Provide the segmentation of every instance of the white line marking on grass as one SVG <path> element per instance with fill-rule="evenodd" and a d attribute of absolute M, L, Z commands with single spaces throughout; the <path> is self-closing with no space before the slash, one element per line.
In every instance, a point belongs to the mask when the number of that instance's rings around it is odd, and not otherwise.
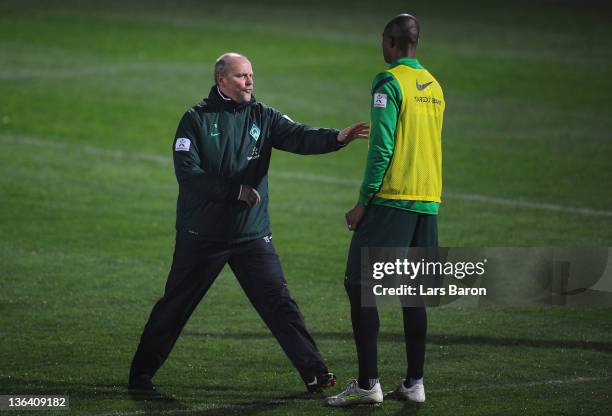
<path fill-rule="evenodd" d="M 195 406 L 183 409 L 159 409 L 116 411 L 112 412 L 96 413 L 87 412 L 82 414 L 89 414 L 97 416 L 128 416 L 146 414 L 181 414 L 216 409 L 225 409 L 229 410 L 236 409 L 252 409 L 267 406 L 282 405 L 307 400 L 298 398 L 290 400 L 283 399 L 266 401 L 256 403 L 234 404 L 229 404 L 209 403 Z M 571 379 L 558 379 L 542 380 L 520 383 L 494 383 L 478 385 L 469 385 L 438 389 L 427 389 L 429 394 L 476 390 L 487 390 L 503 388 L 528 388 L 536 386 L 563 385 L 594 382 L 610 380 L 612 377 L 578 377 Z"/>
<path fill-rule="evenodd" d="M 541 380 L 529 382 L 517 383 L 498 383 L 500 384 L 493 383 L 478 385 L 472 385 L 460 386 L 449 388 L 427 390 L 428 392 L 439 393 L 446 393 L 456 391 L 479 390 L 486 390 L 500 388 L 525 388 L 537 386 L 552 385 L 560 385 L 582 383 L 602 381 L 612 379 L 612 377 L 579 377 L 571 379 L 559 379 Z"/>
<path fill-rule="evenodd" d="M 19 68 L 12 70 L 0 70 L 0 80 L 5 81 L 10 80 L 31 79 L 35 78 L 50 79 L 72 78 L 74 77 L 98 75 L 108 75 L 129 72 L 174 72 L 189 72 L 195 70 L 201 70 L 203 67 L 192 64 L 168 64 L 151 62 L 149 63 L 123 63 L 65 68 Z"/>
<path fill-rule="evenodd" d="M 153 162 L 165 165 L 171 165 L 173 162 L 170 153 L 167 157 L 159 155 L 138 153 L 129 153 L 121 150 L 101 148 L 87 145 L 81 146 L 81 145 L 45 140 L 37 139 L 29 137 L 19 137 L 1 136 L 0 141 L 7 143 L 25 145 L 29 145 L 59 149 L 71 149 L 98 156 L 104 156 L 117 159 L 140 160 Z"/>
<path fill-rule="evenodd" d="M 600 210 L 596 210 L 585 208 L 570 207 L 556 204 L 531 202 L 520 199 L 508 199 L 475 194 L 459 193 L 445 193 L 443 197 L 468 201 L 481 202 L 487 204 L 528 208 L 535 209 L 555 211 L 592 216 L 612 216 L 612 211 Z M 360 185 L 361 181 L 356 179 L 335 177 L 298 172 L 274 172 L 272 176 L 287 179 L 294 179 L 341 185 Z"/>
<path fill-rule="evenodd" d="M 445 198 L 495 205 L 552 211 L 590 216 L 597 216 L 612 217 L 612 211 L 606 210 L 596 210 L 588 208 L 571 207 L 557 204 L 532 202 L 521 199 L 512 199 L 465 193 L 444 193 Z M 91 146 L 81 146 L 60 142 L 24 137 L 0 136 L 2 142 L 14 144 L 31 145 L 64 149 L 78 149 L 86 153 L 124 159 L 149 161 L 167 165 L 172 164 L 170 153 L 166 156 L 142 153 L 130 153 L 120 150 L 107 149 Z M 344 178 L 332 176 L 319 175 L 296 171 L 271 171 L 272 178 L 303 180 L 320 183 L 354 186 L 360 186 L 361 180 L 354 178 Z"/>
<path fill-rule="evenodd" d="M 554 211 L 591 216 L 612 216 L 612 211 L 602 210 L 597 210 L 586 208 L 571 207 L 557 204 L 545 203 L 538 203 L 522 200 L 524 199 L 508 199 L 475 194 L 457 193 L 445 193 L 445 196 L 454 199 L 460 199 L 466 201 L 470 201 L 481 202 L 496 205 L 509 206 Z"/>
<path fill-rule="evenodd" d="M 225 404 L 211 403 L 193 406 L 183 409 L 165 409 L 161 408 L 158 410 L 153 409 L 141 410 L 119 411 L 100 413 L 85 412 L 80 414 L 84 415 L 107 416 L 128 416 L 146 414 L 146 415 L 159 414 L 182 414 L 217 409 L 235 410 L 242 409 L 251 409 L 259 407 L 287 404 L 301 399 L 296 399 L 294 400 L 273 400 L 256 403 L 236 404 Z M 153 405 L 154 401 L 149 401 L 147 403 Z M 159 403 L 165 403 L 161 399 Z"/>

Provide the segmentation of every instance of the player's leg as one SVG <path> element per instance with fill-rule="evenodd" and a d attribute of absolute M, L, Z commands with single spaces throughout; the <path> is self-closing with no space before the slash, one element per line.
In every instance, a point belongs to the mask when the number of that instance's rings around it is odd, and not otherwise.
<path fill-rule="evenodd" d="M 407 364 L 407 370 L 406 377 L 395 390 L 399 397 L 408 400 L 421 402 L 425 400 L 425 396 L 423 383 L 426 343 L 427 321 L 426 311 L 425 307 L 407 307 L 403 309 L 403 317 Z"/>
<path fill-rule="evenodd" d="M 358 361 L 358 378 L 342 392 L 326 399 L 326 403 L 331 406 L 347 406 L 355 404 L 380 403 L 384 399 L 378 377 L 377 356 L 377 341 L 379 329 L 379 317 L 375 299 L 368 281 L 363 280 L 361 275 L 362 263 L 362 249 L 376 246 L 380 242 L 381 234 L 377 222 L 380 213 L 378 206 L 370 206 L 354 234 L 350 244 L 345 275 L 345 288 L 349 299 L 351 320 Z"/>
<path fill-rule="evenodd" d="M 378 383 L 377 350 L 377 342 L 379 331 L 379 316 L 376 306 L 363 306 L 362 301 L 362 292 L 365 293 L 360 285 L 350 284 L 344 284 L 350 303 L 351 321 L 356 348 L 358 361 L 358 387 L 365 390 L 370 390 Z"/>
<path fill-rule="evenodd" d="M 426 307 L 409 307 L 403 308 L 403 317 L 407 362 L 407 371 L 405 380 L 397 387 L 396 392 L 401 397 L 405 399 L 421 402 L 425 400 L 425 394 L 423 386 L 423 381 L 426 345 L 427 321 Z M 411 247 L 438 247 L 437 221 L 437 216 L 433 215 L 419 214 L 414 231 L 411 243 Z"/>
<path fill-rule="evenodd" d="M 370 388 L 378 381 L 377 360 L 377 339 L 379 327 L 378 312 L 376 306 L 376 300 L 371 288 L 372 282 L 363 279 L 361 275 L 362 271 L 362 248 L 377 249 L 388 246 L 389 250 L 376 250 L 381 256 L 396 255 L 397 251 L 391 248 L 406 247 L 410 244 L 417 222 L 417 214 L 410 212 L 390 207 L 375 205 L 370 205 L 358 229 L 354 233 L 349 250 L 345 280 L 345 285 L 351 306 L 351 317 L 356 345 L 359 364 L 358 386 L 363 389 Z M 370 260 L 373 252 L 370 251 Z"/>
<path fill-rule="evenodd" d="M 371 262 L 374 256 L 381 256 L 387 261 L 394 261 L 396 258 L 385 258 L 389 256 L 397 256 L 398 250 L 392 248 L 405 247 L 409 246 L 416 227 L 418 214 L 387 206 L 371 205 L 358 228 L 355 232 L 351 241 L 345 276 L 345 285 L 351 306 L 351 318 L 356 346 L 359 365 L 359 374 L 357 383 L 338 395 L 327 399 L 327 403 L 333 406 L 344 406 L 356 403 L 376 403 L 382 401 L 382 394 L 378 380 L 377 357 L 377 339 L 379 327 L 378 312 L 376 306 L 376 300 L 372 290 L 372 282 L 368 280 L 369 274 L 362 276 L 362 249 L 378 249 L 368 253 Z M 378 250 L 385 246 L 390 250 Z M 383 260 L 377 257 L 376 261 Z"/>
<path fill-rule="evenodd" d="M 372 292 L 368 290 L 368 282 L 363 281 L 361 276 L 362 260 L 362 248 L 367 247 L 375 232 L 372 228 L 375 214 L 370 207 L 360 225 L 354 233 L 350 244 L 345 275 L 345 289 L 349 299 L 351 320 L 358 361 L 358 387 L 369 391 L 378 380 L 377 355 L 377 342 L 379 330 L 379 317 L 375 299 Z"/>
<path fill-rule="evenodd" d="M 220 272 L 227 260 L 229 253 L 226 246 L 215 243 L 192 240 L 177 240 L 173 258 L 173 262 L 165 288 L 164 296 L 159 299 L 152 311 L 141 336 L 139 345 L 134 356 L 130 372 L 130 385 L 138 384 L 138 380 L 142 380 L 146 384 L 167 358 L 180 333 L 194 309 L 210 287 Z"/>
<path fill-rule="evenodd" d="M 242 288 L 256 310 L 278 341 L 281 347 L 298 371 L 310 391 L 335 384 L 335 377 L 330 374 L 314 341 L 307 329 L 302 315 L 297 305 L 290 295 L 279 260 L 269 236 L 247 242 L 234 247 L 230 255 L 229 264 L 236 276 Z M 307 384 L 315 382 L 311 386 Z"/>
<path fill-rule="evenodd" d="M 424 306 L 419 308 L 403 308 L 404 324 L 404 329 L 406 338 L 407 352 L 407 380 L 412 379 L 414 380 L 423 378 L 423 369 L 425 357 L 425 352 L 427 325 L 427 314 Z M 419 214 L 417 223 L 414 232 L 411 244 L 412 247 L 438 247 L 437 216 L 433 215 Z"/>

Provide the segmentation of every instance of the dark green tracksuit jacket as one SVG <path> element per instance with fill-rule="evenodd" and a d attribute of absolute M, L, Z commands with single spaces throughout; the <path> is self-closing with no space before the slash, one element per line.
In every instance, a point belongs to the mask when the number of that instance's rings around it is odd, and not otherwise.
<path fill-rule="evenodd" d="M 249 103 L 240 104 L 221 96 L 216 86 L 213 86 L 208 97 L 185 113 L 181 120 L 176 133 L 173 148 L 175 172 L 179 186 L 176 226 L 177 238 L 191 238 L 231 243 L 235 243 L 254 239 L 270 234 L 270 223 L 268 211 L 268 170 L 273 148 L 300 154 L 319 154 L 334 151 L 342 147 L 337 141 L 338 130 L 315 128 L 295 122 L 276 110 L 256 101 L 254 97 Z M 241 183 L 256 188 L 262 199 L 261 203 L 249 208 L 246 203 L 238 200 Z"/>

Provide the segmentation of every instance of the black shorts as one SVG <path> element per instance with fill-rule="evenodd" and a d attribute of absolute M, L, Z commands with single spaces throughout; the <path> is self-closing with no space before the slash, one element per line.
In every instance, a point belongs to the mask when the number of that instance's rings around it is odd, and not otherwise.
<path fill-rule="evenodd" d="M 362 249 L 372 247 L 438 247 L 437 215 L 426 214 L 373 204 L 368 206 L 365 215 L 353 235 L 350 246 L 345 274 L 345 284 L 361 284 L 361 259 Z"/>

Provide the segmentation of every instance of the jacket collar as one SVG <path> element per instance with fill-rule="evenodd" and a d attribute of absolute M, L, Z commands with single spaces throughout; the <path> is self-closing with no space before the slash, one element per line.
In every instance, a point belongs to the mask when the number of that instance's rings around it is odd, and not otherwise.
<path fill-rule="evenodd" d="M 241 109 L 248 106 L 255 104 L 256 100 L 254 95 L 252 95 L 251 100 L 247 103 L 238 103 L 231 99 L 223 95 L 218 88 L 217 85 L 213 85 L 211 88 L 207 99 L 204 100 L 207 104 L 216 109 L 223 110 L 227 110 L 231 111 Z"/>

